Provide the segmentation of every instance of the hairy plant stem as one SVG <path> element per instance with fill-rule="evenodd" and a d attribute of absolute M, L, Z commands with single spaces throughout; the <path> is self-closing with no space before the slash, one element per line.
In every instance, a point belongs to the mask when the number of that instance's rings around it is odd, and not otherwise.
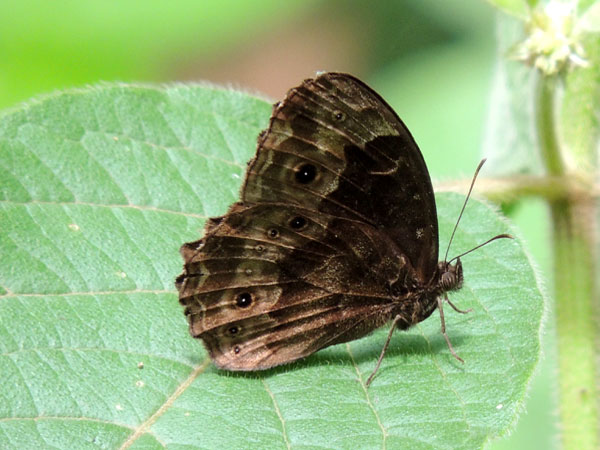
<path fill-rule="evenodd" d="M 577 198 L 589 196 L 600 200 L 600 185 L 572 176 L 559 176 L 515 175 L 502 178 L 483 178 L 477 180 L 477 195 L 485 197 L 493 203 L 500 204 L 514 202 L 527 197 L 539 198 L 549 202 L 564 200 L 573 196 Z M 438 182 L 434 182 L 434 192 L 452 191 L 462 193 L 467 191 L 471 182 L 471 177 L 466 179 Z"/>
<path fill-rule="evenodd" d="M 549 200 L 552 224 L 554 264 L 554 289 L 558 354 L 558 365 L 559 403 L 563 448 L 567 450 L 599 449 L 600 445 L 598 426 L 600 422 L 598 400 L 596 346 L 597 332 L 594 321 L 595 276 L 594 255 L 595 248 L 594 227 L 596 213 L 594 195 L 585 195 L 584 191 L 570 192 L 564 197 Z M 539 77 L 536 96 L 536 128 L 542 157 L 549 175 L 557 177 L 567 176 L 556 131 L 554 103 L 557 80 L 551 77 Z"/>

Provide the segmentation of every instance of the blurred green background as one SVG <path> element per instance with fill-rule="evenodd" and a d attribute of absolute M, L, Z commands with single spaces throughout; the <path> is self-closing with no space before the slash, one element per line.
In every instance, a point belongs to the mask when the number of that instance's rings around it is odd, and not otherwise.
<path fill-rule="evenodd" d="M 176 0 L 168 2 L 152 0 L 66 0 L 58 2 L 43 0 L 3 0 L 0 5 L 0 108 L 4 110 L 43 93 L 106 81 L 141 82 L 189 82 L 205 80 L 280 99 L 288 89 L 318 71 L 347 71 L 369 82 L 395 109 L 412 131 L 424 154 L 434 182 L 469 178 L 480 158 L 490 96 L 495 54 L 495 10 L 482 0 L 404 0 L 392 2 L 376 2 L 365 0 L 308 0 L 283 2 L 272 0 Z M 492 449 L 558 448 L 554 396 L 554 347 L 551 311 L 544 338 L 544 357 L 530 391 L 526 409 L 512 435 L 491 444 Z M 543 276 L 550 271 L 545 205 L 530 199 L 511 211 L 511 218 L 520 229 Z"/>

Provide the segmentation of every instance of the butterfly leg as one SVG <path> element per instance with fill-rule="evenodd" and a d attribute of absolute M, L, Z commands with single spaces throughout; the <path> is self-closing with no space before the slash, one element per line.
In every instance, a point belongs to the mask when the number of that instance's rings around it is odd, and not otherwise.
<path fill-rule="evenodd" d="M 440 297 L 437 298 L 438 308 L 440 314 L 441 322 L 441 331 L 444 338 L 452 355 L 460 362 L 464 363 L 464 360 L 458 356 L 454 350 L 449 338 L 446 332 L 445 322 L 443 310 L 443 300 L 447 301 L 451 304 L 448 299 L 446 295 L 443 299 Z M 455 309 L 457 308 L 452 305 Z M 461 312 L 463 311 L 458 311 Z"/>
<path fill-rule="evenodd" d="M 366 387 L 368 388 L 378 370 L 386 352 L 392 337 L 394 331 L 398 322 L 399 322 L 403 316 L 397 315 L 393 321 L 385 343 L 378 360 L 375 367 L 373 371 L 367 380 Z"/>
<path fill-rule="evenodd" d="M 460 309 L 451 302 L 447 296 L 446 295 L 445 300 L 456 312 L 463 314 L 466 314 L 472 311 L 472 308 L 470 308 L 466 310 L 462 310 Z"/>

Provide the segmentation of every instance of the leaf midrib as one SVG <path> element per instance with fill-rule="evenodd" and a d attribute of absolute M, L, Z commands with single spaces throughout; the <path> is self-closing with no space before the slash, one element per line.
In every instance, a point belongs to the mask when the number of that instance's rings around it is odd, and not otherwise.
<path fill-rule="evenodd" d="M 129 437 L 122 445 L 120 448 L 123 449 L 129 448 L 137 439 L 149 431 L 150 428 L 170 407 L 186 390 L 194 381 L 198 376 L 204 372 L 211 362 L 210 358 L 206 357 L 201 364 L 197 365 L 189 376 L 183 381 L 157 410 L 145 421 L 135 428 L 133 428 L 134 432 Z"/>

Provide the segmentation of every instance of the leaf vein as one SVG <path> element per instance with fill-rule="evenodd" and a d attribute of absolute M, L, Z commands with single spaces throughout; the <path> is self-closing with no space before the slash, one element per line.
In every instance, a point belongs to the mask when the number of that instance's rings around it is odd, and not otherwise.
<path fill-rule="evenodd" d="M 379 415 L 371 401 L 368 391 L 368 389 L 362 378 L 362 375 L 358 366 L 356 362 L 349 343 L 346 343 L 345 346 L 357 375 L 357 377 L 366 398 L 366 401 L 368 405 L 375 417 L 378 425 L 381 431 L 382 437 L 382 449 L 385 450 L 387 447 L 386 439 L 387 440 L 388 433 L 380 419 Z"/>
<path fill-rule="evenodd" d="M 139 437 L 148 432 L 150 428 L 173 404 L 177 399 L 193 382 L 210 364 L 210 359 L 206 358 L 202 363 L 195 368 L 187 379 L 183 381 L 158 409 L 144 422 L 138 427 L 135 430 L 122 445 L 120 448 L 121 450 L 129 448 Z"/>
<path fill-rule="evenodd" d="M 272 401 L 275 411 L 280 421 L 282 428 L 282 436 L 287 449 L 291 449 L 291 445 L 287 435 L 285 421 L 281 413 L 280 409 L 273 393 L 264 379 L 260 379 L 266 391 L 270 397 Z"/>

